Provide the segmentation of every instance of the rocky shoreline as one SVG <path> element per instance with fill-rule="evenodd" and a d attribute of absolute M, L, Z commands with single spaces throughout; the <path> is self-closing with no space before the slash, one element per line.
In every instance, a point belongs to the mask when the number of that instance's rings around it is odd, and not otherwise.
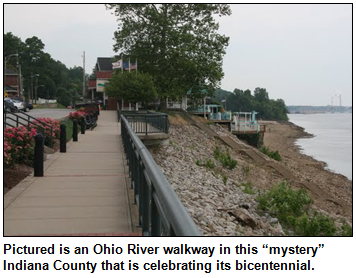
<path fill-rule="evenodd" d="M 286 235 L 277 219 L 272 217 L 267 213 L 258 211 L 256 199 L 259 193 L 282 181 L 283 177 L 271 169 L 267 169 L 259 166 L 242 154 L 232 151 L 219 140 L 210 136 L 194 125 L 190 125 L 184 119 L 177 116 L 170 116 L 170 137 L 169 144 L 150 150 L 157 163 L 162 169 L 167 178 L 204 236 L 281 236 Z M 267 130 L 265 137 L 265 145 L 280 152 L 283 158 L 282 164 L 289 168 L 299 177 L 306 180 L 311 180 L 309 170 L 313 169 L 313 181 L 324 180 L 326 184 L 323 189 L 342 182 L 342 193 L 338 194 L 346 205 L 351 204 L 352 183 L 344 177 L 324 170 L 315 168 L 318 162 L 302 155 L 293 142 L 301 136 L 310 136 L 299 127 L 288 123 L 266 122 Z M 322 204 L 315 202 L 316 208 L 336 219 L 345 219 L 351 224 L 351 211 L 345 211 L 345 206 L 341 209 L 334 203 Z M 237 167 L 233 170 L 226 169 L 214 158 L 214 151 L 216 147 L 229 151 L 233 159 L 237 160 Z M 240 143 L 238 139 L 223 128 L 217 125 L 211 125 L 212 130 L 228 136 Z M 215 167 L 201 166 L 209 160 Z M 304 175 L 304 167 L 309 168 Z"/>

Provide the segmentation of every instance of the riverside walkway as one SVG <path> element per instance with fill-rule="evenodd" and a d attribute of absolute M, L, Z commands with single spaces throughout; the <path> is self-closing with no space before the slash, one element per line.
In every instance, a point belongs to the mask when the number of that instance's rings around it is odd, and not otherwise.
<path fill-rule="evenodd" d="M 129 199 L 129 189 L 127 185 L 127 173 L 125 169 L 124 155 L 122 147 L 120 132 L 116 111 L 102 111 L 99 117 L 98 126 L 92 131 L 87 130 L 85 135 L 79 134 L 78 142 L 68 142 L 66 153 L 57 152 L 49 156 L 45 162 L 44 177 L 37 177 L 29 176 L 4 196 L 4 236 L 11 236 L 44 236 L 121 236 L 140 235 L 132 223 L 131 206 Z"/>

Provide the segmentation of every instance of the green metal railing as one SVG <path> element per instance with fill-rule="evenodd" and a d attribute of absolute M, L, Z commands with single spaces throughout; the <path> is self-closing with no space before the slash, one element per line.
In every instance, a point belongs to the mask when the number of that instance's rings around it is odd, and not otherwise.
<path fill-rule="evenodd" d="M 121 114 L 125 116 L 126 120 L 128 121 L 135 133 L 143 134 L 142 133 L 147 135 L 153 133 L 168 133 L 169 129 L 169 123 L 167 114 L 155 112 L 145 111 L 122 111 Z"/>
<path fill-rule="evenodd" d="M 124 148 L 129 166 L 131 185 L 134 191 L 135 198 L 135 202 L 138 206 L 139 214 L 139 221 L 142 228 L 143 236 L 201 236 L 200 232 L 164 175 L 161 170 L 152 157 L 150 153 L 138 137 L 125 115 L 121 115 L 121 134 L 123 141 Z"/>

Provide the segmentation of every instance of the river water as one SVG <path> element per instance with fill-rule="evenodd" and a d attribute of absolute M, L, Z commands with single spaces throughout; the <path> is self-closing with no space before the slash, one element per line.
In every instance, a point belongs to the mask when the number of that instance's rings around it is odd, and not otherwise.
<path fill-rule="evenodd" d="M 323 161 L 327 163 L 327 169 L 341 174 L 352 180 L 352 113 L 345 113 L 343 114 L 288 114 L 289 121 L 304 128 L 306 132 L 314 135 L 314 138 L 306 138 L 298 139 L 295 143 L 302 149 L 302 153 L 311 156 L 320 161 Z"/>

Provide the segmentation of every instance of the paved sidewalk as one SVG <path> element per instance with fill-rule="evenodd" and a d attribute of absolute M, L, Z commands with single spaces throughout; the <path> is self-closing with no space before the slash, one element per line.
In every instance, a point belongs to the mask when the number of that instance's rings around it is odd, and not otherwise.
<path fill-rule="evenodd" d="M 85 135 L 79 135 L 79 141 L 67 143 L 67 153 L 56 153 L 49 156 L 45 164 L 45 176 L 37 178 L 30 176 L 6 194 L 4 200 L 4 236 L 15 235 L 100 235 L 127 235 L 133 232 L 128 194 L 124 161 L 120 132 L 116 111 L 102 111 L 98 121 L 98 125 L 93 131 L 87 130 Z"/>

